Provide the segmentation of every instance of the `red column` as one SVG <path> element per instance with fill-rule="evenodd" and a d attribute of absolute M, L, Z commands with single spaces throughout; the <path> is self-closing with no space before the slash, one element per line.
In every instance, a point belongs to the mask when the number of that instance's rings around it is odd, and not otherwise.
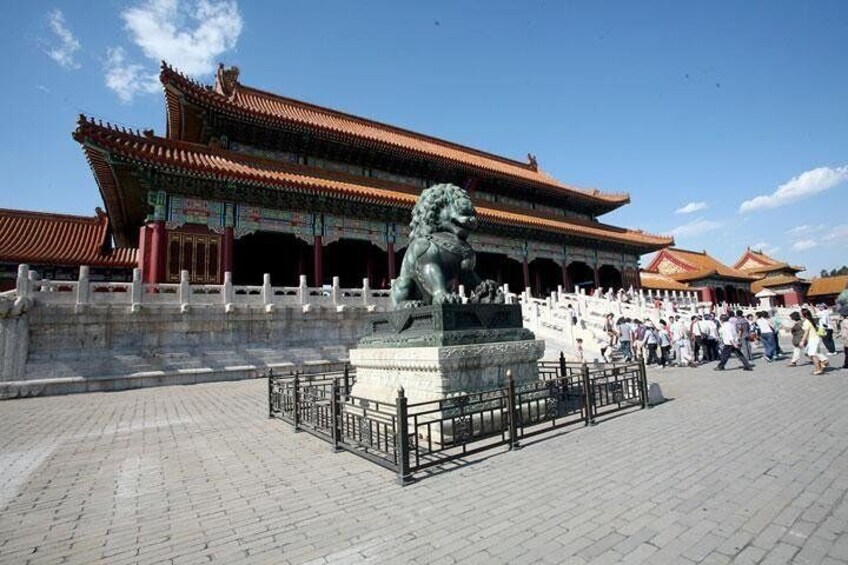
<path fill-rule="evenodd" d="M 142 272 L 142 280 L 146 282 L 147 271 L 149 260 L 150 245 L 149 240 L 150 230 L 147 225 L 140 226 L 139 235 L 139 246 L 137 254 L 137 268 Z"/>
<path fill-rule="evenodd" d="M 232 227 L 226 227 L 222 239 L 222 265 L 220 277 L 223 281 L 223 273 L 233 271 L 234 232 Z"/>
<path fill-rule="evenodd" d="M 148 272 L 144 282 L 153 283 L 163 282 L 165 274 L 166 248 L 167 244 L 166 239 L 166 232 L 164 222 L 160 221 L 156 221 L 149 227 L 151 228 Z"/>
<path fill-rule="evenodd" d="M 523 269 L 524 289 L 530 288 L 530 284 L 529 265 L 527 259 L 525 258 L 522 265 Z"/>
<path fill-rule="evenodd" d="M 561 264 L 563 284 L 564 291 L 569 293 L 574 292 L 573 286 L 565 261 Z"/>
<path fill-rule="evenodd" d="M 323 253 L 322 236 L 316 235 L 314 239 L 313 249 L 314 253 L 314 286 L 323 286 Z"/>
<path fill-rule="evenodd" d="M 395 253 L 394 246 L 393 242 L 387 242 L 387 264 L 388 276 L 389 282 L 396 277 Z"/>
<path fill-rule="evenodd" d="M 700 289 L 702 297 L 702 301 L 715 303 L 715 299 L 713 289 L 710 287 L 705 287 Z"/>
<path fill-rule="evenodd" d="M 596 289 L 601 287 L 600 286 L 600 282 L 599 267 L 596 265 L 594 268 L 594 285 Z"/>

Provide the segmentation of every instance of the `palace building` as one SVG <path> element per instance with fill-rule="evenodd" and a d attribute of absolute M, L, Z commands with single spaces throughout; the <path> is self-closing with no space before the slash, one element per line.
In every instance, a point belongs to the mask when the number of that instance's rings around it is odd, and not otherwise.
<path fill-rule="evenodd" d="M 74 280 L 78 278 L 80 266 L 89 266 L 91 280 L 129 281 L 136 263 L 136 250 L 131 248 L 114 249 L 112 245 L 111 229 L 106 214 L 98 208 L 94 217 L 88 217 L 60 214 L 0 209 L 0 292 L 14 288 L 19 264 L 27 264 L 44 279 L 61 280 Z"/>
<path fill-rule="evenodd" d="M 811 283 L 798 277 L 797 273 L 804 271 L 805 267 L 793 266 L 775 259 L 758 250 L 748 248 L 733 267 L 756 278 L 751 285 L 751 291 L 754 295 L 766 289 L 776 293 L 774 299 L 777 306 L 796 306 L 804 303 Z"/>
<path fill-rule="evenodd" d="M 751 284 L 757 277 L 748 272 L 726 266 L 705 251 L 700 252 L 670 247 L 658 251 L 642 274 L 642 280 L 645 288 L 668 289 L 668 280 L 685 284 L 691 290 L 700 291 L 702 301 L 717 303 L 725 302 L 743 304 L 752 303 Z"/>
<path fill-rule="evenodd" d="M 175 282 L 186 269 L 192 283 L 221 283 L 224 271 L 232 271 L 235 284 L 259 284 L 263 273 L 269 273 L 274 285 L 296 285 L 300 274 L 307 274 L 310 286 L 322 286 L 338 275 L 342 287 L 359 287 L 367 277 L 372 288 L 385 288 L 397 274 L 408 234 L 411 209 L 422 189 L 437 183 L 453 183 L 467 189 L 477 209 L 480 228 L 469 240 L 477 252 L 478 272 L 517 291 L 527 287 L 540 296 L 558 287 L 639 287 L 638 257 L 672 244 L 673 239 L 601 223 L 597 218 L 629 202 L 629 196 L 572 187 L 542 172 L 533 156 L 518 161 L 374 121 L 262 91 L 240 83 L 238 69 L 220 67 L 213 86 L 200 85 L 163 63 L 160 76 L 165 95 L 167 129 L 164 136 L 115 127 L 81 116 L 73 137 L 81 144 L 103 198 L 117 248 L 137 248 L 137 262 L 145 282 Z"/>

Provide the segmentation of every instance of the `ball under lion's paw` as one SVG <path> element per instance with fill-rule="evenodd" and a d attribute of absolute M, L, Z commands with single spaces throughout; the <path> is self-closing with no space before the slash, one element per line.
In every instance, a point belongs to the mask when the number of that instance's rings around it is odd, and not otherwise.
<path fill-rule="evenodd" d="M 505 301 L 505 297 L 503 291 L 496 281 L 490 280 L 483 280 L 472 293 L 470 301 L 475 303 L 492 304 L 503 304 Z"/>

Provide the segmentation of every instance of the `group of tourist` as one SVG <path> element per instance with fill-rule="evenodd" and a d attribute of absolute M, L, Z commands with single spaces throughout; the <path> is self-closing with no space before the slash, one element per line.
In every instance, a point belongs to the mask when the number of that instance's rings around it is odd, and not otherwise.
<path fill-rule="evenodd" d="M 604 361 L 610 361 L 615 350 L 628 361 L 643 357 L 647 365 L 657 365 L 663 368 L 670 365 L 693 367 L 706 362 L 718 362 L 714 370 L 723 371 L 731 357 L 736 357 L 746 371 L 753 370 L 753 345 L 759 343 L 762 348 L 762 357 L 768 364 L 783 357 L 779 336 L 781 328 L 780 320 L 765 311 L 745 315 L 741 309 L 718 314 L 708 313 L 694 315 L 687 319 L 677 314 L 670 315 L 668 321 L 660 320 L 658 325 L 650 320 L 633 319 L 622 317 L 615 321 L 613 313 L 606 316 L 602 333 L 598 339 Z M 790 329 L 793 349 L 788 366 L 797 366 L 805 354 L 812 362 L 815 376 L 822 374 L 828 366 L 830 357 L 836 355 L 834 336 L 837 330 L 828 307 L 821 305 L 815 308 L 805 307 L 791 314 L 793 325 Z M 838 332 L 846 353 L 843 368 L 848 369 L 848 321 L 844 321 Z"/>

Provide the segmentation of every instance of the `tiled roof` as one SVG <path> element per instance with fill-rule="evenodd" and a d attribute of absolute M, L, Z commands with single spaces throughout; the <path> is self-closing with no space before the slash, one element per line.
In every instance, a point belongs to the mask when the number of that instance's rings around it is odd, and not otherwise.
<path fill-rule="evenodd" d="M 81 265 L 130 268 L 136 265 L 136 250 L 130 248 L 104 249 L 108 242 L 109 223 L 105 214 L 101 213 L 93 217 L 86 217 L 48 213 L 0 209 L 0 261 L 19 264 L 75 266 Z"/>
<path fill-rule="evenodd" d="M 787 263 L 775 259 L 767 255 L 761 251 L 756 251 L 749 248 L 736 263 L 733 268 L 745 272 L 753 274 L 771 272 L 779 270 L 790 270 L 796 272 L 800 272 L 806 269 L 802 266 L 793 266 Z"/>
<path fill-rule="evenodd" d="M 674 291 L 689 291 L 694 290 L 689 285 L 675 280 L 667 276 L 660 273 L 646 271 L 642 270 L 640 273 L 641 288 L 650 289 Z"/>
<path fill-rule="evenodd" d="M 374 145 L 402 150 L 408 153 L 525 181 L 545 189 L 613 209 L 630 201 L 629 194 L 604 193 L 596 189 L 582 189 L 562 183 L 540 170 L 534 161 L 524 163 L 375 121 L 262 91 L 231 80 L 226 88 L 222 87 L 221 75 L 227 71 L 219 69 L 215 87 L 211 89 L 187 78 L 163 62 L 160 79 L 166 87 L 166 100 L 168 107 L 169 130 L 178 130 L 181 119 L 179 97 L 170 94 L 169 85 L 205 105 L 227 114 L 250 118 L 260 122 L 274 125 L 293 124 L 307 127 Z"/>
<path fill-rule="evenodd" d="M 153 165 L 162 169 L 198 174 L 222 180 L 237 180 L 243 183 L 295 191 L 335 195 L 351 200 L 412 208 L 418 197 L 418 190 L 414 187 L 373 178 L 333 172 L 303 165 L 290 164 L 231 152 L 222 149 L 146 135 L 97 124 L 81 116 L 74 138 L 85 147 L 99 184 L 103 187 L 115 181 L 111 174 L 93 165 L 103 160 L 96 157 L 106 152 L 148 166 Z M 673 238 L 648 234 L 638 230 L 628 230 L 594 222 L 584 222 L 553 218 L 549 216 L 532 216 L 515 211 L 492 208 L 483 203 L 476 208 L 481 221 L 529 227 L 571 235 L 618 242 L 654 250 L 673 243 Z M 107 203 L 121 200 L 104 194 Z M 114 184 L 107 192 L 119 188 Z"/>
<path fill-rule="evenodd" d="M 816 296 L 821 296 L 839 294 L 848 287 L 848 275 L 841 275 L 843 276 L 825 277 L 812 279 L 810 288 L 807 293 L 807 297 Z"/>
<path fill-rule="evenodd" d="M 702 279 L 711 276 L 741 280 L 755 280 L 754 276 L 744 272 L 727 266 L 715 259 L 704 251 L 698 252 L 671 247 L 661 250 L 646 270 L 654 271 L 656 266 L 665 258 L 670 258 L 681 267 L 679 272 L 667 273 L 670 277 L 678 281 L 689 281 Z"/>
<path fill-rule="evenodd" d="M 765 277 L 753 282 L 751 286 L 752 292 L 756 293 L 766 288 L 789 285 L 805 285 L 810 284 L 792 275 L 776 275 L 774 276 Z"/>

